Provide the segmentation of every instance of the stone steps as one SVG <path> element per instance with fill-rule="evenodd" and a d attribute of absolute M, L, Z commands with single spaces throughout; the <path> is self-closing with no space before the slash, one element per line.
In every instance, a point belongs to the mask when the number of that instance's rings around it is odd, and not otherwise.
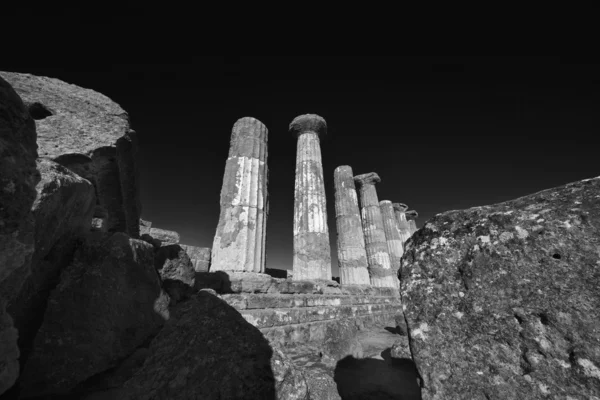
<path fill-rule="evenodd" d="M 287 308 L 306 307 L 331 306 L 359 305 L 370 304 L 400 304 L 399 297 L 383 296 L 353 295 L 325 295 L 303 294 L 226 294 L 221 296 L 226 302 L 238 310 L 261 309 Z"/>

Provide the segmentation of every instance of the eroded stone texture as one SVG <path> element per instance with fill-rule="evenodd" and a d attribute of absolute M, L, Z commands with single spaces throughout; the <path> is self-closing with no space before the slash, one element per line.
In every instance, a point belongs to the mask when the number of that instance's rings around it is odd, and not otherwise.
<path fill-rule="evenodd" d="M 32 208 L 35 222 L 35 250 L 31 262 L 31 273 L 27 274 L 24 269 L 15 270 L 4 282 L 0 283 L 0 293 L 12 292 L 16 286 L 21 289 L 8 299 L 7 310 L 13 318 L 15 326 L 19 331 L 19 346 L 21 350 L 21 365 L 26 357 L 36 332 L 42 322 L 43 316 L 50 290 L 57 284 L 61 270 L 70 263 L 78 241 L 89 229 L 95 205 L 94 189 L 92 184 L 66 168 L 48 159 L 37 158 L 37 168 L 42 180 L 36 185 L 37 196 Z"/>
<path fill-rule="evenodd" d="M 200 247 L 182 244 L 181 247 L 185 250 L 191 261 L 195 272 L 208 272 L 210 266 L 211 248 Z"/>
<path fill-rule="evenodd" d="M 229 154 L 226 164 L 220 202 L 221 208 L 219 221 L 213 243 L 211 259 L 211 271 L 239 271 L 261 273 L 265 270 L 265 258 L 267 206 L 267 182 L 268 178 L 267 155 L 268 129 L 258 120 L 251 117 L 245 117 L 238 120 L 233 126 Z"/>
<path fill-rule="evenodd" d="M 410 238 L 411 234 L 411 230 L 410 225 L 406 217 L 406 211 L 409 207 L 405 204 L 401 203 L 392 203 L 393 206 L 401 241 L 403 244 Z"/>
<path fill-rule="evenodd" d="M 418 213 L 413 210 L 409 210 L 411 211 L 406 211 L 406 218 L 408 222 L 410 236 L 412 236 L 417 230 L 416 222 L 416 218 L 418 218 Z"/>
<path fill-rule="evenodd" d="M 138 238 L 138 222 L 141 210 L 141 204 L 139 196 L 139 174 L 136 160 L 137 146 L 136 134 L 130 127 L 128 115 L 120 106 L 102 94 L 51 78 L 18 73 L 0 72 L 5 79 L 10 82 L 26 103 L 36 123 L 38 136 L 39 155 L 50 159 L 70 169 L 93 184 L 96 188 L 97 202 L 95 217 L 105 220 L 107 231 L 112 232 L 122 231 Z"/>
<path fill-rule="evenodd" d="M 293 280 L 300 280 L 315 279 L 332 280 L 331 260 L 324 181 L 319 137 L 326 135 L 327 127 L 325 120 L 320 116 L 313 114 L 306 114 L 296 117 L 290 124 L 289 129 L 297 138 L 297 147 L 294 213 L 294 228 Z"/>
<path fill-rule="evenodd" d="M 40 178 L 36 168 L 37 149 L 35 124 L 22 100 L 9 83 L 0 77 L 0 283 L 15 272 L 25 277 L 30 273 L 30 263 L 34 250 L 34 220 L 31 208 L 36 197 L 36 185 Z M 13 326 L 12 318 L 5 312 L 6 301 L 19 291 L 19 286 L 11 285 L 0 292 L 0 394 L 12 386 L 18 377 L 19 371 L 17 339 L 17 331 Z"/>
<path fill-rule="evenodd" d="M 59 285 L 52 291 L 44 317 L 44 321 L 35 338 L 33 349 L 20 378 L 21 395 L 26 398 L 37 395 L 65 393 L 89 377 L 115 366 L 138 347 L 164 323 L 165 313 L 164 296 L 154 265 L 152 246 L 143 241 L 129 238 L 125 233 L 103 234 L 98 240 L 89 239 L 77 250 L 73 262 L 62 272 Z"/>
<path fill-rule="evenodd" d="M 352 170 L 350 166 L 339 166 L 334 171 L 335 202 L 336 216 L 338 261 L 340 272 L 340 280 L 342 284 L 366 285 L 370 285 L 364 235 L 362 225 L 356 190 L 354 182 Z"/>
<path fill-rule="evenodd" d="M 141 230 L 144 232 L 148 232 L 141 235 L 141 239 L 142 239 L 151 244 L 157 249 L 161 247 L 175 244 L 179 244 L 180 236 L 178 232 L 166 230 L 158 228 L 153 227 L 151 228 L 145 228 Z"/>
<path fill-rule="evenodd" d="M 439 214 L 425 224 L 407 244 L 403 261 L 402 299 L 409 332 L 412 355 L 422 378 L 423 399 L 600 399 L 600 198 L 600 177 L 569 184 L 498 204 Z"/>
<path fill-rule="evenodd" d="M 156 269 L 161 277 L 162 285 L 165 290 L 174 303 L 182 300 L 190 296 L 193 291 L 195 280 L 195 274 L 194 267 L 190 258 L 183 247 L 177 244 L 160 247 L 155 253 L 154 258 L 154 264 Z"/>
<path fill-rule="evenodd" d="M 401 239 L 394 212 L 392 202 L 387 200 L 380 201 L 380 208 L 382 216 L 387 244 L 390 257 L 391 267 L 394 272 L 394 276 L 397 277 L 400 266 L 400 261 L 403 254 L 403 243 Z"/>
<path fill-rule="evenodd" d="M 371 284 L 377 287 L 398 287 L 397 280 L 391 267 L 391 263 L 386 239 L 384 229 L 383 220 L 375 187 L 381 180 L 376 173 L 368 173 L 354 177 L 359 194 L 361 209 L 362 225 L 365 239 L 367 258 Z"/>

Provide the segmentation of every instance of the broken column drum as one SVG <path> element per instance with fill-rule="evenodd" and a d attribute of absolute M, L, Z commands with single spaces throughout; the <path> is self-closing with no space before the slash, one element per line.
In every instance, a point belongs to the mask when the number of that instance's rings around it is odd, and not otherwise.
<path fill-rule="evenodd" d="M 375 187 L 375 184 L 381 181 L 379 177 L 376 173 L 369 173 L 357 176 L 354 179 L 358 189 L 361 209 L 362 223 L 365 240 L 366 249 L 371 285 L 378 287 L 398 287 L 398 282 L 391 268 L 391 264 L 379 203 Z"/>
<path fill-rule="evenodd" d="M 370 280 L 368 270 L 367 257 L 365 247 L 365 242 L 357 196 L 353 176 L 353 172 L 350 166 L 338 166 L 334 172 L 335 202 L 337 234 L 337 242 L 338 262 L 340 273 L 340 283 L 346 285 L 350 284 L 361 285 L 370 285 Z"/>
<path fill-rule="evenodd" d="M 410 230 L 410 225 L 406 218 L 405 214 L 408 207 L 405 203 L 393 203 L 392 205 L 394 209 L 395 215 L 400 236 L 402 243 L 406 242 L 411 235 Z"/>
<path fill-rule="evenodd" d="M 416 218 L 418 218 L 418 214 L 415 210 L 411 210 L 406 212 L 406 218 L 408 222 L 409 226 L 410 236 L 412 236 L 417 230 L 416 222 Z"/>
<path fill-rule="evenodd" d="M 291 122 L 289 129 L 297 138 L 297 150 L 295 188 L 294 219 L 293 228 L 294 237 L 293 260 L 293 280 L 331 280 L 331 259 L 327 219 L 325 190 L 321 157 L 320 138 L 326 134 L 327 128 L 325 120 L 320 116 L 312 114 L 306 114 L 297 117 Z"/>
<path fill-rule="evenodd" d="M 213 243 L 210 272 L 221 270 L 230 271 L 263 273 L 265 269 L 265 256 L 267 209 L 267 184 L 268 178 L 267 155 L 267 145 L 268 129 L 258 120 L 251 117 L 243 117 L 235 123 L 232 130 L 229 154 L 226 165 L 220 200 L 220 217 Z"/>
<path fill-rule="evenodd" d="M 387 200 L 383 200 L 379 202 L 383 221 L 385 234 L 391 263 L 391 267 L 394 272 L 394 275 L 397 276 L 397 273 L 400 267 L 400 260 L 403 254 L 403 243 L 400 237 L 398 226 L 391 201 Z"/>

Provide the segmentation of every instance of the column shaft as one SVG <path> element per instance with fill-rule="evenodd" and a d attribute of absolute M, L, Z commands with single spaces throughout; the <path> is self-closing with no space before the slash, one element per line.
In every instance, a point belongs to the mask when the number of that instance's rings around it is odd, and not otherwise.
<path fill-rule="evenodd" d="M 384 230 L 388 247 L 389 255 L 390 255 L 391 267 L 396 277 L 400 266 L 400 260 L 403 254 L 403 243 L 401 240 L 399 231 L 391 201 L 384 200 L 379 203 L 384 225 Z"/>
<path fill-rule="evenodd" d="M 410 226 L 406 218 L 405 214 L 407 207 L 404 203 L 393 203 L 393 206 L 400 236 L 402 243 L 406 242 L 411 235 L 410 230 Z"/>
<path fill-rule="evenodd" d="M 337 246 L 338 262 L 340 273 L 340 283 L 345 284 L 366 285 L 370 284 L 364 236 L 352 170 L 350 166 L 340 166 L 334 170 L 335 202 L 337 234 Z"/>
<path fill-rule="evenodd" d="M 259 121 L 249 116 L 236 121 L 232 130 L 230 149 L 226 165 L 220 203 L 221 209 L 219 221 L 212 248 L 212 259 L 210 271 L 222 270 L 263 273 L 265 269 L 265 245 L 267 189 L 267 143 L 268 129 Z"/>

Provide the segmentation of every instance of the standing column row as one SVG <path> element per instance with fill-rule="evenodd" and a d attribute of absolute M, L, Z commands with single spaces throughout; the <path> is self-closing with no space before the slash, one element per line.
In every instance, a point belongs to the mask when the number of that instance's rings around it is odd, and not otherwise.
<path fill-rule="evenodd" d="M 353 176 L 353 172 L 350 166 L 338 166 L 334 172 L 335 199 L 336 221 L 337 231 L 338 263 L 340 272 L 340 283 L 347 285 L 369 285 L 370 283 L 365 245 L 365 241 L 354 180 Z"/>
<path fill-rule="evenodd" d="M 411 210 L 406 212 L 406 218 L 408 222 L 410 235 L 411 236 L 417 231 L 416 220 L 417 217 L 418 219 L 418 214 L 415 210 Z"/>
<path fill-rule="evenodd" d="M 400 203 L 393 203 L 393 206 L 400 236 L 402 243 L 406 242 L 411 235 L 410 230 L 410 225 L 406 218 L 406 211 L 408 207 L 406 204 Z"/>
<path fill-rule="evenodd" d="M 293 231 L 294 236 L 293 259 L 293 280 L 331 280 L 331 261 L 323 170 L 321 158 L 320 137 L 326 135 L 327 127 L 325 120 L 320 116 L 312 114 L 306 114 L 297 117 L 291 122 L 289 129 L 297 138 L 297 147 L 294 214 Z"/>
<path fill-rule="evenodd" d="M 398 280 L 393 275 L 383 223 L 381 212 L 377 195 L 375 188 L 375 184 L 382 181 L 376 173 L 369 173 L 357 176 L 354 179 L 359 192 L 362 220 L 371 285 L 378 287 L 398 287 Z"/>
<path fill-rule="evenodd" d="M 220 200 L 221 211 L 212 249 L 211 271 L 224 270 L 264 273 L 265 268 L 266 221 L 267 217 L 267 182 L 268 178 L 267 155 L 268 131 L 264 124 L 252 117 L 243 117 L 235 123 L 232 130 L 229 154 L 226 165 Z"/>
<path fill-rule="evenodd" d="M 398 271 L 400 267 L 401 258 L 403 254 L 403 243 L 400 237 L 398 226 L 395 216 L 394 209 L 391 201 L 387 200 L 383 200 L 379 203 L 383 219 L 384 229 L 390 257 L 391 267 L 394 272 L 394 276 L 397 277 Z"/>

